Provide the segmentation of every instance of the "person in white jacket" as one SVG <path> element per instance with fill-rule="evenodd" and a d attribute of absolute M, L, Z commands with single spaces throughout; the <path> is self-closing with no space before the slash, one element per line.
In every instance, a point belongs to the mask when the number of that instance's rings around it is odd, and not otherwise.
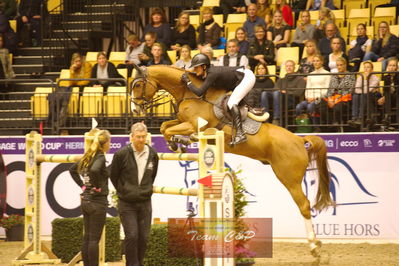
<path fill-rule="evenodd" d="M 305 93 L 305 100 L 299 103 L 296 107 L 296 114 L 297 116 L 301 114 L 302 110 L 306 109 L 307 113 L 312 117 L 312 122 L 314 125 L 319 123 L 318 117 L 316 117 L 316 106 L 320 103 L 321 99 L 325 97 L 327 93 L 330 81 L 330 75 L 310 75 L 307 77 L 307 81 Z M 314 58 L 313 63 L 315 71 L 314 71 L 309 74 L 314 74 L 331 73 L 323 68 L 324 58 L 320 55 L 316 55 Z M 319 127 L 315 127 L 315 131 L 319 131 Z"/>

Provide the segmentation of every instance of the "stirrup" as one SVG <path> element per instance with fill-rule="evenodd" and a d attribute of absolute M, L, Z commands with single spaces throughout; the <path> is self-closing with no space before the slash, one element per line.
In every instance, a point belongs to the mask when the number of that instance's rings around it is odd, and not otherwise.
<path fill-rule="evenodd" d="M 247 141 L 247 139 L 246 134 L 243 134 L 240 136 L 235 135 L 232 139 L 232 140 L 229 144 L 229 146 L 234 146 Z"/>

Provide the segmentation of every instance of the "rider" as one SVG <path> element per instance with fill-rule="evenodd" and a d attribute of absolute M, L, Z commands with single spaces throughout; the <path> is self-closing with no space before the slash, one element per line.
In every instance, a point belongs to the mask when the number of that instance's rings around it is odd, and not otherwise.
<path fill-rule="evenodd" d="M 236 129 L 236 134 L 229 145 L 234 145 L 246 141 L 246 136 L 243 130 L 240 112 L 238 106 L 239 102 L 243 99 L 252 88 L 256 80 L 254 73 L 250 70 L 243 67 L 211 66 L 209 58 L 207 55 L 200 53 L 193 57 L 190 68 L 194 68 L 195 73 L 204 80 L 203 84 L 198 88 L 191 82 L 186 72 L 184 73 L 181 79 L 193 93 L 200 97 L 206 92 L 210 86 L 217 87 L 226 88 L 233 91 L 227 103 L 233 117 L 233 124 Z"/>

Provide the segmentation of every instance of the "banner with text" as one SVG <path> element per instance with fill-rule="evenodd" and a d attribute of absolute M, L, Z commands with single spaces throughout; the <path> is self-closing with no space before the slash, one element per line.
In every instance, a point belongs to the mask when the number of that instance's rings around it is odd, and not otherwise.
<path fill-rule="evenodd" d="M 396 190 L 399 186 L 398 171 L 395 166 L 399 160 L 399 134 L 378 133 L 374 134 L 330 134 L 322 135 L 329 150 L 328 158 L 332 178 L 331 193 L 338 206 L 321 213 L 312 212 L 316 232 L 320 237 L 333 238 L 399 239 L 399 205 L 399 195 Z M 225 154 L 226 165 L 235 170 L 242 169 L 240 176 L 244 181 L 248 193 L 246 198 L 251 202 L 247 208 L 247 217 L 256 218 L 273 217 L 273 237 L 305 237 L 305 229 L 303 218 L 287 190 L 277 179 L 270 166 L 248 158 L 231 154 Z M 61 217 L 75 217 L 81 215 L 79 199 L 80 188 L 74 183 L 68 172 L 70 164 L 42 163 L 42 235 L 51 235 L 51 220 Z M 25 137 L 0 137 L 0 151 L 3 155 L 8 170 L 7 183 L 7 213 L 23 213 L 25 201 Z M 161 161 L 155 185 L 177 187 L 197 187 L 198 167 L 197 162 L 183 161 Z M 186 217 L 188 203 L 193 202 L 195 207 L 198 201 L 195 197 L 155 194 L 153 198 L 153 217 L 158 217 L 165 221 L 171 217 Z M 83 137 L 70 136 L 60 137 L 45 137 L 43 143 L 43 154 L 83 154 Z M 313 170 L 309 170 L 304 177 L 303 190 L 310 200 L 314 199 L 317 189 L 318 179 Z M 128 136 L 112 136 L 111 152 L 107 155 L 108 165 L 112 160 L 112 153 L 129 143 Z M 153 136 L 152 141 L 158 152 L 168 152 L 163 136 Z M 110 208 L 108 213 L 116 216 L 116 209 Z M 194 143 L 190 148 L 190 152 L 195 152 L 197 147 Z M 0 228 L 0 236 L 5 233 Z"/>

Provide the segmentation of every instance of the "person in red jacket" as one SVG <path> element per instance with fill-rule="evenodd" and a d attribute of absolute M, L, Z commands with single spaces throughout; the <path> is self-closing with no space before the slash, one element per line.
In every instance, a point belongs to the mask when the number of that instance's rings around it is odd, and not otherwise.
<path fill-rule="evenodd" d="M 292 10 L 290 6 L 288 5 L 286 0 L 276 0 L 276 10 L 280 10 L 282 12 L 284 21 L 290 26 L 292 27 L 294 24 L 294 22 L 292 14 Z"/>

